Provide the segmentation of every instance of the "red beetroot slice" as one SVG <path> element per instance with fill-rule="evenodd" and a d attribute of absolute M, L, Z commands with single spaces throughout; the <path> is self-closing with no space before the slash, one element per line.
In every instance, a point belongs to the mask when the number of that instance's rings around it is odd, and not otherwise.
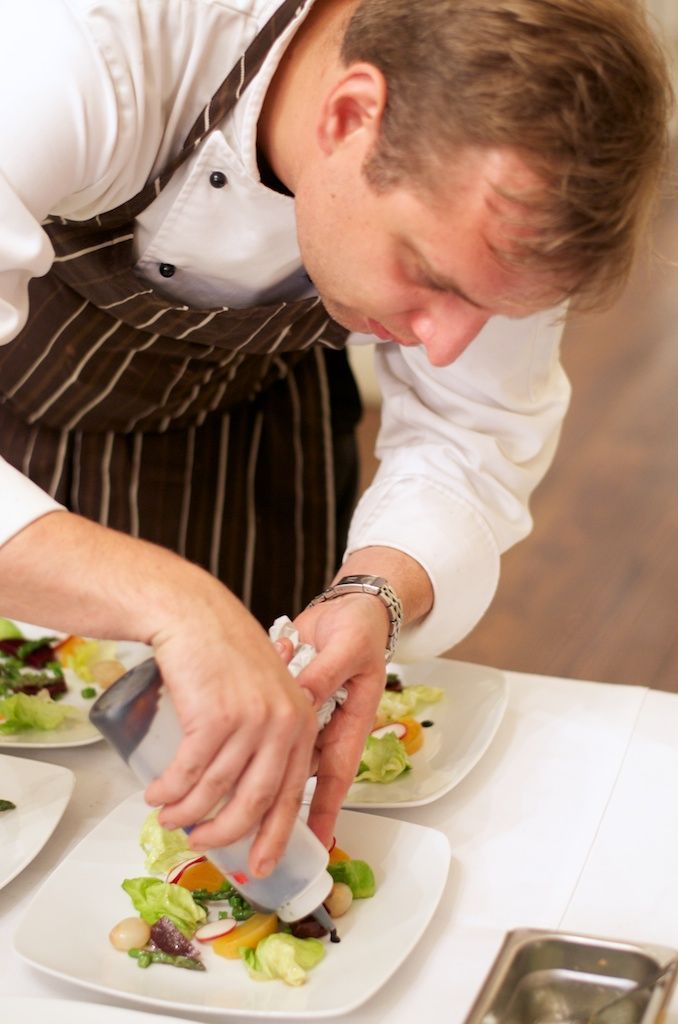
<path fill-rule="evenodd" d="M 42 668 L 50 662 L 54 662 L 56 658 L 54 650 L 47 641 L 45 644 L 30 651 L 24 657 L 24 661 L 27 666 L 38 668 Z"/>
<path fill-rule="evenodd" d="M 160 950 L 171 955 L 180 955 L 199 958 L 201 952 L 188 940 L 168 917 L 162 917 L 151 927 L 151 941 Z"/>
<path fill-rule="evenodd" d="M 58 674 L 44 675 L 45 683 L 28 680 L 23 685 L 20 679 L 12 685 L 13 690 L 30 696 L 35 695 L 44 689 L 54 699 L 66 693 L 67 687 L 60 670 Z M 44 642 L 21 656 L 20 660 L 25 667 L 39 671 L 49 664 L 55 661 L 55 654 L 47 637 Z M 22 647 L 32 642 L 22 638 L 8 638 L 0 642 L 0 652 L 13 657 L 18 657 Z"/>
<path fill-rule="evenodd" d="M 48 639 L 43 642 L 20 657 L 23 664 L 35 668 L 42 668 L 46 664 L 55 660 L 55 653 Z M 0 641 L 0 651 L 7 654 L 15 657 L 19 657 L 19 652 L 22 647 L 31 642 L 23 638 L 9 638 Z"/>
<path fill-rule="evenodd" d="M 32 684 L 28 684 L 15 688 L 15 692 L 21 692 L 27 695 L 35 695 L 42 690 L 48 691 L 53 700 L 67 692 L 67 687 L 64 681 L 60 679 L 42 685 Z"/>
<path fill-rule="evenodd" d="M 0 651 L 6 654 L 16 657 L 19 647 L 26 642 L 23 638 L 10 638 L 6 639 L 0 640 Z"/>

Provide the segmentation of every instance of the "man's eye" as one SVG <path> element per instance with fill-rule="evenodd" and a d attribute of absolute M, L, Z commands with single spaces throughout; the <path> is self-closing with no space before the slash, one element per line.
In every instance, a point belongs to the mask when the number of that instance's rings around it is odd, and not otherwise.
<path fill-rule="evenodd" d="M 440 293 L 446 290 L 444 287 L 433 281 L 427 276 L 423 272 L 419 271 L 413 275 L 418 285 L 428 290 Z"/>

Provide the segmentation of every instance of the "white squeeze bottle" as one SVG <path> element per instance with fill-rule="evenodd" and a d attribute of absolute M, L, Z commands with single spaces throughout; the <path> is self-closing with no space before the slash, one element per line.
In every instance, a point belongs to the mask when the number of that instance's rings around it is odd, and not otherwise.
<path fill-rule="evenodd" d="M 172 760 L 182 738 L 182 731 L 169 695 L 165 689 L 155 660 L 149 659 L 125 674 L 101 695 L 91 709 L 89 719 L 124 759 L 144 786 L 159 777 Z M 246 837 L 228 846 L 209 850 L 207 856 L 256 910 L 275 912 L 282 921 L 291 922 L 311 914 L 335 937 L 333 921 L 322 905 L 334 883 L 327 870 L 328 852 L 304 822 L 297 818 L 283 857 L 271 875 L 262 879 L 249 877 L 248 859 L 254 836 Z"/>

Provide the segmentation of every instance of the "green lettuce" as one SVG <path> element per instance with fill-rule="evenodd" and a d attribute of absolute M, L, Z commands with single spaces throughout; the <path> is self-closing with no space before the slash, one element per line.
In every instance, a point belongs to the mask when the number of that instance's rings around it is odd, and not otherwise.
<path fill-rule="evenodd" d="M 378 719 L 386 719 L 393 721 L 416 714 L 424 705 L 435 703 L 442 699 L 444 691 L 440 688 L 416 684 L 407 686 L 400 692 L 385 690 L 380 699 L 377 714 Z"/>
<path fill-rule="evenodd" d="M 166 874 L 172 867 L 188 858 L 191 854 L 186 833 L 182 829 L 166 830 L 158 821 L 158 810 L 154 809 L 147 816 L 142 826 L 140 837 L 140 844 L 146 856 L 145 867 L 150 874 Z"/>
<path fill-rule="evenodd" d="M 11 639 L 22 639 L 23 635 L 15 623 L 5 618 L 0 618 L 0 640 Z"/>
<path fill-rule="evenodd" d="M 81 709 L 47 700 L 40 696 L 18 693 L 0 700 L 0 733 L 15 733 L 30 729 L 49 730 L 56 728 L 66 721 L 83 721 L 85 716 Z"/>
<path fill-rule="evenodd" d="M 92 664 L 98 661 L 115 659 L 117 652 L 117 641 L 80 638 L 78 643 L 73 644 L 72 648 L 62 654 L 63 666 L 72 669 L 82 681 L 90 683 L 95 681 L 91 669 Z"/>
<path fill-rule="evenodd" d="M 321 961 L 325 954 L 324 944 L 319 940 L 314 938 L 300 939 L 286 933 L 275 933 L 259 941 L 255 949 L 241 948 L 240 955 L 245 962 L 252 977 L 257 980 L 269 980 L 280 978 L 288 985 L 297 986 L 304 984 L 307 971 Z"/>
<path fill-rule="evenodd" d="M 368 736 L 365 745 L 355 782 L 367 781 L 385 783 L 390 782 L 405 772 L 410 770 L 411 765 L 403 746 L 393 732 L 380 737 Z"/>
<path fill-rule="evenodd" d="M 207 918 L 206 910 L 195 902 L 189 890 L 177 885 L 167 883 L 155 878 L 140 877 L 125 880 L 121 887 L 128 893 L 137 912 L 148 924 L 152 925 L 163 916 L 168 917 L 187 938 L 192 938 L 198 926 Z"/>
<path fill-rule="evenodd" d="M 329 864 L 327 869 L 334 881 L 348 885 L 354 898 L 359 899 L 372 897 L 377 889 L 373 871 L 365 861 L 359 860 L 344 860 Z"/>

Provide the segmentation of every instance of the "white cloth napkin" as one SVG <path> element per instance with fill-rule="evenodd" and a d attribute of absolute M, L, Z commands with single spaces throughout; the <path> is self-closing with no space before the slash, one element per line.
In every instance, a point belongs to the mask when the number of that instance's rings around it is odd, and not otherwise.
<path fill-rule="evenodd" d="M 289 617 L 284 615 L 277 618 L 269 630 L 269 635 L 272 641 L 284 638 L 289 639 L 293 647 L 294 654 L 288 666 L 290 673 L 295 677 L 311 662 L 316 655 L 316 651 L 313 645 L 300 642 L 298 630 L 293 626 Z M 344 703 L 348 696 L 348 690 L 342 686 L 337 689 L 335 693 L 326 699 L 317 712 L 319 728 L 323 729 L 329 722 L 336 707 Z"/>

